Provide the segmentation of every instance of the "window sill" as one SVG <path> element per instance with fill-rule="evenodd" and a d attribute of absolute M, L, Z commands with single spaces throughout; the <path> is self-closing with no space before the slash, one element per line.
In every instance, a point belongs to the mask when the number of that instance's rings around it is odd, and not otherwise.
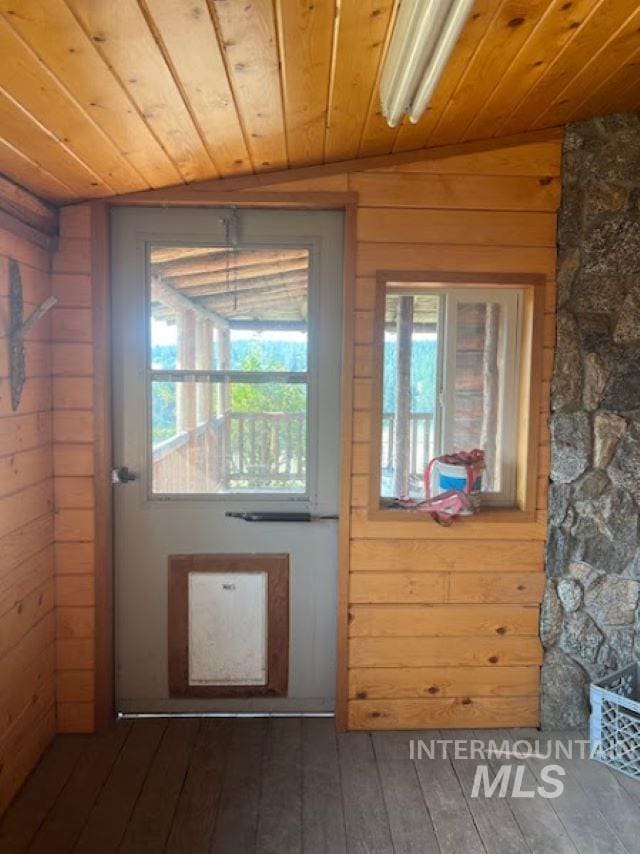
<path fill-rule="evenodd" d="M 470 516 L 461 516 L 456 519 L 456 525 L 464 525 L 469 522 L 490 524 L 499 523 L 523 523 L 536 522 L 536 511 L 502 507 L 485 507 L 480 509 L 478 513 Z M 385 508 L 381 507 L 377 509 L 369 509 L 368 520 L 374 522 L 393 522 L 422 523 L 426 522 L 433 524 L 432 516 L 418 510 L 409 510 Z"/>

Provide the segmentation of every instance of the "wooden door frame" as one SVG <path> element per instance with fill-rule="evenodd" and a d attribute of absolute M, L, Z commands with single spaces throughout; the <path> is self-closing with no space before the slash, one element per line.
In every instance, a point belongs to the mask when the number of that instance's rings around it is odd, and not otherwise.
<path fill-rule="evenodd" d="M 339 501 L 336 678 L 336 727 L 339 732 L 346 729 L 348 685 L 347 654 L 352 415 L 353 381 L 353 317 L 355 294 L 357 211 L 358 194 L 351 192 L 258 192 L 211 189 L 199 191 L 196 200 L 188 187 L 183 192 L 164 198 L 126 196 L 91 202 L 91 274 L 94 371 L 93 375 L 94 413 L 95 583 L 95 700 L 94 725 L 96 730 L 105 730 L 115 718 L 114 575 L 113 543 L 114 539 L 113 492 L 111 473 L 113 467 L 111 294 L 110 255 L 111 251 L 110 212 L 114 206 L 236 207 L 241 208 L 330 209 L 344 211 L 341 398 L 340 431 L 340 494 Z"/>

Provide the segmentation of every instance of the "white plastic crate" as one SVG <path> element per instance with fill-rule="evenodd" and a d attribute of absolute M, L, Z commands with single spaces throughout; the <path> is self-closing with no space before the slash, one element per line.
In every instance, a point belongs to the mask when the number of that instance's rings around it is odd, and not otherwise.
<path fill-rule="evenodd" d="M 590 730 L 591 757 L 636 779 L 640 779 L 640 664 L 632 664 L 603 679 L 591 684 L 590 691 L 591 707 Z"/>

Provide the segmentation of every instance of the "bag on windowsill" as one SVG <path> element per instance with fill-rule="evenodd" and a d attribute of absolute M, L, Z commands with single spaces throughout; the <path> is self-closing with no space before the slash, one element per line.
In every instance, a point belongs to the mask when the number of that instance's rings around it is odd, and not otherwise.
<path fill-rule="evenodd" d="M 467 452 L 463 451 L 434 458 L 430 461 L 425 470 L 424 477 L 426 499 L 420 503 L 408 498 L 400 498 L 395 506 L 427 513 L 440 525 L 449 526 L 459 516 L 473 515 L 480 508 L 480 497 L 482 490 L 485 465 L 484 451 L 475 449 Z"/>

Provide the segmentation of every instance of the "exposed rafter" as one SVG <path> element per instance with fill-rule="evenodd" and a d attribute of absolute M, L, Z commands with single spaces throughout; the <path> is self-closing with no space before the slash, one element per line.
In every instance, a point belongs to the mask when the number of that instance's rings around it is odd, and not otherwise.
<path fill-rule="evenodd" d="M 152 277 L 151 282 L 151 299 L 180 312 L 185 311 L 192 311 L 204 319 L 208 320 L 219 329 L 228 329 L 228 321 L 220 315 L 205 308 L 181 294 L 157 277 Z"/>

